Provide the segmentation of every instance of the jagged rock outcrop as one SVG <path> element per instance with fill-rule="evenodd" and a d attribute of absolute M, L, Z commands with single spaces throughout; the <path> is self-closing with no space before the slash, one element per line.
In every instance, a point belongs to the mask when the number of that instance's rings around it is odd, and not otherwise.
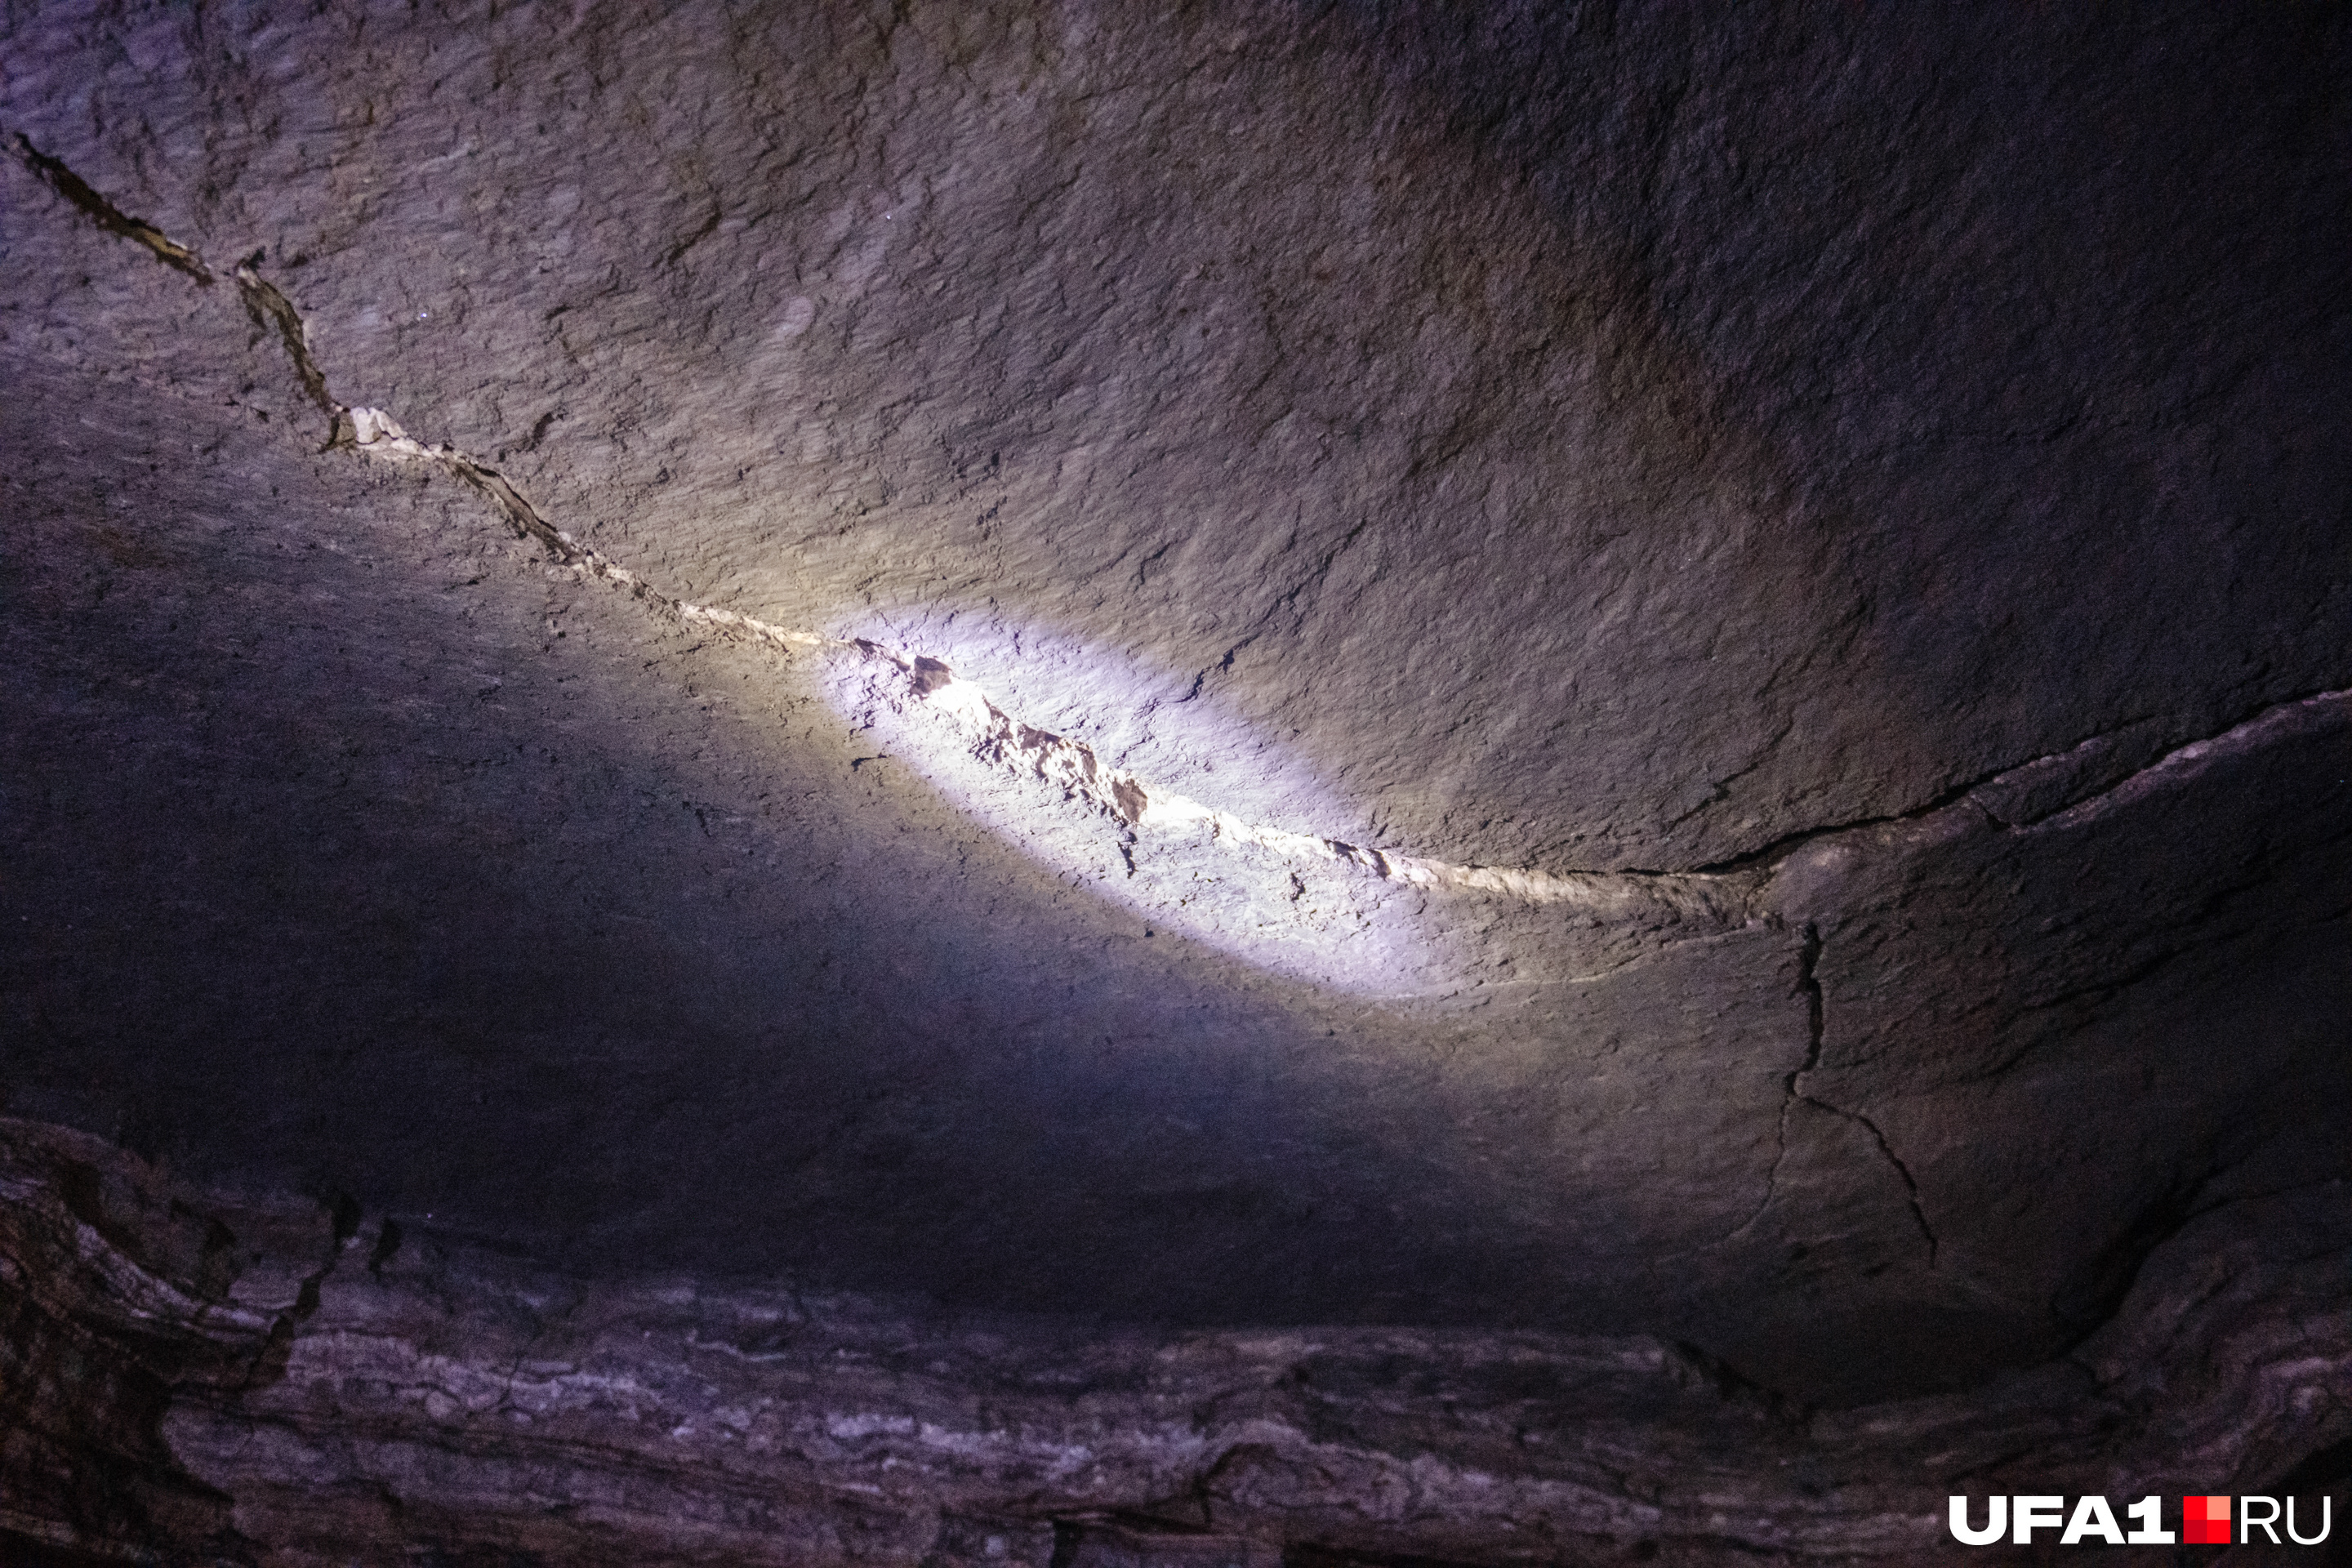
<path fill-rule="evenodd" d="M 2352 1174 L 2352 479 L 2343 442 L 2342 17 L 2323 10 L 2013 20 L 1245 7 L 626 9 L 448 15 L 33 6 L 8 15 L 0 109 L 6 600 L 0 619 L 0 1099 L 11 1123 L 9 1534 L 43 1551 L 297 1563 L 400 1552 L 556 1562 L 1175 1557 L 1917 1561 L 1946 1489 L 2159 1490 L 2333 1479 L 2346 1416 L 2344 1182 Z"/>

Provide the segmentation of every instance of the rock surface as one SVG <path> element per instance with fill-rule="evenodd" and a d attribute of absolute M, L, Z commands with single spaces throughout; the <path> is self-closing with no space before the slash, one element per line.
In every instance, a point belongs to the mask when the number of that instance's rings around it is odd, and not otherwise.
<path fill-rule="evenodd" d="M 1560 869 L 1707 865 L 1814 826 L 1910 810 L 1960 784 L 2131 725 L 2144 759 L 2289 696 L 2344 684 L 2344 500 L 2352 459 L 2322 413 L 2340 392 L 2347 322 L 2331 258 L 2352 247 L 2342 193 L 2341 17 L 2323 6 L 2114 24 L 1759 16 L 1734 25 L 1599 8 L 1577 19 L 1209 7 L 1195 15 L 962 6 L 462 12 L 396 24 L 352 14 L 37 8 L 13 31 L 14 126 L 180 240 L 226 263 L 254 251 L 297 296 L 339 390 L 505 464 L 541 504 L 673 590 L 790 625 L 875 620 L 915 643 L 943 625 L 975 645 L 1045 634 L 1105 647 L 1223 700 L 1328 780 L 1356 819 L 1321 826 L 1472 860 Z M 1133 718 L 1054 705 L 1045 714 L 1182 773 L 1232 759 L 1161 758 Z"/>
<path fill-rule="evenodd" d="M 1496 1563 L 1618 1552 L 1917 1560 L 1945 1489 L 2208 1489 L 2277 1479 L 2347 1434 L 2345 1186 L 2352 1172 L 2352 507 L 2345 21 L 2327 9 L 2011 19 L 1228 7 L 324 14 L 32 5 L 8 13 L 0 112 L 6 531 L 0 535 L 0 1095 L 12 1113 L 11 1347 L 10 1533 L 54 1551 L 171 1549 L 295 1563 L 406 1541 L 467 1561 L 957 1561 L 966 1534 L 1070 1562 L 1324 1551 Z"/>
<path fill-rule="evenodd" d="M 190 1194 L 84 1134 L 0 1120 L 11 1308 L 7 1368 L 35 1415 L 5 1454 L 14 1483 L 39 1463 L 111 1461 L 135 1482 L 72 1509 L 13 1486 L 0 1524 L 100 1548 L 138 1543 L 160 1518 L 205 1539 L 207 1561 L 301 1564 L 347 1561 L 353 1550 L 445 1561 L 613 1563 L 1199 1563 L 1451 1562 L 1983 1562 L 1942 1535 L 1946 1490 L 2162 1493 L 2282 1477 L 2303 1453 L 2352 1433 L 2339 1377 L 2352 1341 L 2340 1270 L 2352 1221 L 2342 1186 L 2254 1198 L 2200 1218 L 2155 1253 L 2126 1307 L 2071 1356 L 1987 1391 L 1823 1415 L 1772 1398 L 1694 1351 L 1648 1339 L 1334 1328 L 1178 1334 L 1076 1330 L 1065 1321 L 907 1313 L 852 1296 L 712 1289 L 684 1279 L 599 1286 L 341 1215 Z M 28 1463 L 24 1441 L 56 1434 L 55 1447 Z"/>

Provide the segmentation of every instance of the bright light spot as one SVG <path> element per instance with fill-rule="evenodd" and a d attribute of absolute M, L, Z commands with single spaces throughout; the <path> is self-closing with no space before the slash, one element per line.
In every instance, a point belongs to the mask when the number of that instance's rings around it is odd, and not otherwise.
<path fill-rule="evenodd" d="M 1178 678 L 1065 639 L 998 634 L 984 638 L 927 626 L 919 653 L 877 623 L 852 628 L 828 658 L 825 689 L 836 709 L 971 816 L 1061 875 L 1137 912 L 1150 928 L 1192 938 L 1269 970 L 1365 996 L 1399 996 L 1446 990 L 1455 976 L 1423 916 L 1430 895 L 1412 866 L 1318 836 L 1311 824 L 1358 820 L 1303 763 Z"/>

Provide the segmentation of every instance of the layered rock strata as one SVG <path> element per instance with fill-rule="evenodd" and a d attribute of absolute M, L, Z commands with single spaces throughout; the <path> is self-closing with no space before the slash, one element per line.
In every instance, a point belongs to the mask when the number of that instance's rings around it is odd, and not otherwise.
<path fill-rule="evenodd" d="M 1821 1414 L 1753 1388 L 1697 1351 L 1649 1339 L 1341 1328 L 1168 1334 L 895 1310 L 885 1302 L 785 1289 L 714 1289 L 688 1279 L 597 1285 L 447 1243 L 338 1207 L 253 1206 L 191 1192 L 86 1135 L 14 1121 L 0 1124 L 11 1427 L 0 1530 L 113 1559 L 289 1564 L 407 1560 L 564 1563 L 1222 1563 L 1445 1562 L 1982 1562 L 1944 1533 L 1943 1494 L 2099 1491 L 2116 1496 L 2294 1485 L 2343 1498 L 2346 1477 L 2292 1472 L 2306 1456 L 2352 1435 L 2341 1379 L 2352 1342 L 2340 1271 L 2352 1216 L 2341 1187 L 2253 1198 L 2203 1215 L 2153 1255 L 2123 1310 L 2070 1356 L 1981 1392 Z"/>

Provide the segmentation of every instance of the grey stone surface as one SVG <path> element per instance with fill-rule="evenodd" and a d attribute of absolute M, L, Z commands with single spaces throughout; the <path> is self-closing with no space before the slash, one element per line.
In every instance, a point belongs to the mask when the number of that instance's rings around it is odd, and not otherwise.
<path fill-rule="evenodd" d="M 1832 1464 L 1848 1408 L 2078 1466 L 2099 1420 L 2131 1421 L 2137 1476 L 2209 1426 L 2212 1474 L 2274 1478 L 2340 1435 L 2332 1407 L 2250 1390 L 2290 1359 L 2258 1311 L 2243 1365 L 2200 1289 L 2341 1314 L 2341 1240 L 2318 1240 L 2352 1171 L 2352 574 L 2345 21 L 2326 8 L 2003 17 L 1223 6 L 313 11 L 19 5 L 0 35 L 0 1094 L 11 1114 L 100 1135 L 245 1214 L 331 1213 L 477 1272 L 438 1286 L 446 1322 L 392 1332 L 383 1353 L 494 1360 L 524 1273 L 647 1311 L 648 1291 L 824 1292 L 900 1325 L 1006 1313 L 1012 1361 L 1307 1333 L 1374 1345 L 1397 1389 L 1454 1355 L 1606 1337 L 1809 1423 L 1770 1463 Z M 1524 1447 L 1462 1464 L 1534 1489 L 1458 1537 L 1377 1508 L 1385 1471 L 1239 1446 L 1099 1494 L 924 1491 L 875 1552 L 957 1563 L 1003 1520 L 1076 1563 L 1286 1549 L 1528 1560 L 1495 1531 L 1557 1513 Z M 357 1501 L 298 1548 L 285 1499 L 307 1468 L 491 1551 L 432 1440 L 385 1472 L 289 1405 L 342 1376 L 322 1324 L 412 1310 L 345 1297 L 238 1329 L 281 1340 L 254 1403 L 151 1367 L 89 1436 L 194 1542 L 225 1530 L 180 1462 L 272 1522 L 285 1563 L 392 1528 Z M 1741 1439 L 1580 1393 L 1680 1463 L 1764 1487 Z M 1915 1538 L 1844 1516 L 1801 1540 L 1751 1522 L 1736 1550 L 1886 1557 Z M 1217 1476 L 1228 1500 L 1178 1550 L 1126 1516 Z M 862 1450 L 820 1484 L 806 1552 L 841 1556 Z M 12 1280 L 42 1365 L 87 1295 Z M 1139 1441 L 1156 1415 L 1108 1396 L 1095 1418 Z M 2129 1336 L 2174 1382 L 2132 1384 Z M 937 1396 L 987 1398 L 978 1361 Z"/>
<path fill-rule="evenodd" d="M 509 465 L 544 505 L 680 592 L 793 625 L 883 618 L 914 639 L 944 626 L 975 646 L 1040 634 L 1102 646 L 1225 702 L 1328 782 L 1350 819 L 1289 826 L 1551 869 L 1706 865 L 1817 825 L 1903 812 L 1964 783 L 2146 720 L 2155 749 L 2210 733 L 2276 699 L 2345 685 L 2347 455 L 2333 426 L 2350 325 L 2329 258 L 2347 251 L 2340 17 L 2323 8 L 2006 20 L 1759 13 L 1714 24 L 1637 11 L 1452 19 L 1428 12 L 950 7 L 415 14 L 27 10 L 11 34 L 16 126 L 185 242 L 226 261 L 257 248 L 300 298 L 340 390 Z M 1203 765 L 1151 745 L 1149 723 L 1072 707 L 1052 715 L 1169 773 Z"/>

